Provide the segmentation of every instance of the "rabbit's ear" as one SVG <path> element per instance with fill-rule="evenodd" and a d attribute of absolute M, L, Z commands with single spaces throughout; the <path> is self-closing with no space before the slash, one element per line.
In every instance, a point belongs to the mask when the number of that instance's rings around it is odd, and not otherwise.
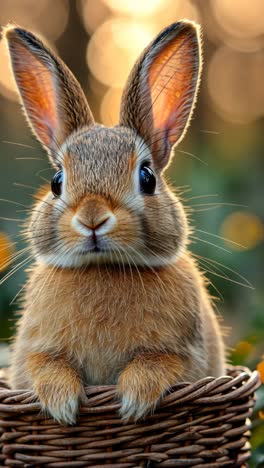
<path fill-rule="evenodd" d="M 188 125 L 195 101 L 198 87 L 201 64 L 201 58 L 199 32 L 199 27 L 190 22 L 182 21 L 172 25 L 163 31 L 145 50 L 133 68 L 124 91 L 121 104 L 120 119 L 120 124 L 136 129 L 137 133 L 144 139 L 151 149 L 156 167 L 162 169 L 167 165 L 172 147 L 181 140 Z"/>
<path fill-rule="evenodd" d="M 44 46 L 42 42 L 29 32 L 18 27 L 7 26 L 4 31 L 10 55 L 13 73 L 27 118 L 36 136 L 48 151 L 52 159 L 55 158 L 55 153 L 58 148 L 73 131 L 87 125 L 92 125 L 94 121 L 84 94 L 79 84 L 73 75 L 63 62 Z"/>

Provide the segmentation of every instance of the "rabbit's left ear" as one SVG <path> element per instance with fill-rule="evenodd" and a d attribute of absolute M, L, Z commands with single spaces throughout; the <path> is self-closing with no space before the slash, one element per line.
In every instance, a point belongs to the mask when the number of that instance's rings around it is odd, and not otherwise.
<path fill-rule="evenodd" d="M 156 167 L 162 170 L 168 163 L 172 147 L 182 139 L 189 122 L 195 102 L 199 80 L 201 64 L 201 58 L 199 34 L 199 27 L 190 22 L 182 21 L 172 25 L 163 31 L 144 51 L 132 70 L 122 97 L 120 116 L 120 123 L 135 129 L 150 147 Z"/>
<path fill-rule="evenodd" d="M 84 126 L 93 125 L 94 120 L 83 92 L 76 79 L 64 63 L 35 36 L 22 28 L 10 25 L 3 30 L 6 38 L 11 60 L 12 69 L 27 119 L 34 133 L 47 150 L 53 162 L 56 160 L 55 155 L 58 148 L 72 132 Z"/>

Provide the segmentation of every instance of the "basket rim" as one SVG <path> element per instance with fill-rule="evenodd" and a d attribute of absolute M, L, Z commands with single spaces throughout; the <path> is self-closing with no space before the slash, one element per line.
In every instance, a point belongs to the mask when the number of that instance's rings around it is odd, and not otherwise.
<path fill-rule="evenodd" d="M 158 405 L 160 409 L 170 408 L 171 406 L 188 405 L 222 405 L 235 400 L 238 404 L 246 397 L 253 394 L 260 387 L 261 383 L 258 371 L 252 371 L 245 367 L 239 366 L 228 366 L 226 375 L 218 377 L 205 377 L 193 383 L 185 382 L 178 383 L 172 387 L 168 393 L 163 397 Z M 35 412 L 41 410 L 41 406 L 39 401 L 34 394 L 32 390 L 27 389 L 15 390 L 8 387 L 6 379 L 0 377 L 0 419 L 11 413 L 18 413 Z M 87 402 L 80 407 L 80 414 L 85 413 L 91 413 L 106 412 L 116 410 L 120 408 L 116 393 L 116 385 L 94 385 L 85 388 L 86 394 L 88 398 Z"/>

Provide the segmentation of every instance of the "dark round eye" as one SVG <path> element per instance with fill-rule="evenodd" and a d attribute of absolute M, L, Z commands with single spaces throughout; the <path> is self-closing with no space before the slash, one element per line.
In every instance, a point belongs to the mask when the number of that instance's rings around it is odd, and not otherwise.
<path fill-rule="evenodd" d="M 148 165 L 144 164 L 141 166 L 140 173 L 140 187 L 142 192 L 148 195 L 150 195 L 154 194 L 156 186 L 156 179 L 152 169 L 148 166 Z"/>
<path fill-rule="evenodd" d="M 63 171 L 61 170 L 59 170 L 54 176 L 51 182 L 51 189 L 54 195 L 56 196 L 60 196 L 61 194 L 61 188 L 63 180 Z"/>

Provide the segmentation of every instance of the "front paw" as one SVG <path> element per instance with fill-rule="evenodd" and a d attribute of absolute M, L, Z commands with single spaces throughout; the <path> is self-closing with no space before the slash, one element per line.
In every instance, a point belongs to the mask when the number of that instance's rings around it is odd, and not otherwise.
<path fill-rule="evenodd" d="M 149 381 L 142 379 L 139 382 L 139 379 L 130 375 L 130 376 L 121 375 L 118 384 L 118 396 L 121 397 L 121 402 L 120 415 L 123 421 L 126 422 L 131 419 L 136 421 L 145 417 L 148 413 L 153 413 L 157 404 L 162 397 L 166 390 L 162 382 Z"/>
<path fill-rule="evenodd" d="M 47 382 L 45 383 L 41 382 L 35 386 L 35 394 L 39 397 L 43 411 L 51 416 L 59 423 L 63 425 L 74 425 L 76 422 L 80 401 L 85 399 L 84 390 L 80 382 L 75 382 L 65 386 L 58 384 L 55 382 Z"/>

